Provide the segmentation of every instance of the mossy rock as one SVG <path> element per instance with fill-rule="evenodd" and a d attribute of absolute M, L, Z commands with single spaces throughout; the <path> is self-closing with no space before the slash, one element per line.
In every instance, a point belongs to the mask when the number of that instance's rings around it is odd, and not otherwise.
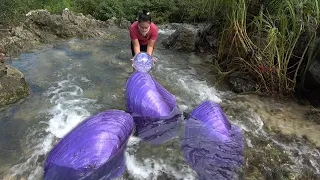
<path fill-rule="evenodd" d="M 17 69 L 9 65 L 5 65 L 1 64 L 0 67 L 0 75 L 1 73 L 0 80 L 0 108 L 2 108 L 7 105 L 12 104 L 26 97 L 29 93 L 29 88 L 24 78 L 24 76 L 22 72 L 21 72 Z"/>

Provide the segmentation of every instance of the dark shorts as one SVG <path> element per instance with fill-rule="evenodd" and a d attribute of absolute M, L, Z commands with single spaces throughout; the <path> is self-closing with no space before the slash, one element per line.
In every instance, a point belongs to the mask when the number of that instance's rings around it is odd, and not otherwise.
<path fill-rule="evenodd" d="M 145 45 L 141 45 L 140 43 L 140 51 L 145 52 L 147 52 L 147 44 Z M 135 56 L 133 45 L 132 41 L 131 43 L 131 46 L 132 56 Z"/>

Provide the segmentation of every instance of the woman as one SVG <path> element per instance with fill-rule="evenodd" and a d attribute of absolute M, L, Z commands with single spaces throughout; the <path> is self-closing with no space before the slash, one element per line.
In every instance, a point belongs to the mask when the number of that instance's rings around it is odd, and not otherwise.
<path fill-rule="evenodd" d="M 146 52 L 151 56 L 152 56 L 156 40 L 157 40 L 158 34 L 158 29 L 156 25 L 151 21 L 151 17 L 149 12 L 144 10 L 138 17 L 137 21 L 136 21 L 131 25 L 130 30 L 131 45 L 132 55 L 133 56 L 141 51 Z"/>

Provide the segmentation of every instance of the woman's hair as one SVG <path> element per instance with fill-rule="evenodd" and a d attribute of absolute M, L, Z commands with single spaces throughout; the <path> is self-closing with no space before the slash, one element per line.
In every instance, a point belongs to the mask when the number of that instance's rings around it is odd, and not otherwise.
<path fill-rule="evenodd" d="M 145 22 L 146 21 L 151 22 L 151 18 L 150 14 L 147 10 L 143 10 L 142 13 L 139 14 L 138 19 L 139 24 L 141 22 Z"/>

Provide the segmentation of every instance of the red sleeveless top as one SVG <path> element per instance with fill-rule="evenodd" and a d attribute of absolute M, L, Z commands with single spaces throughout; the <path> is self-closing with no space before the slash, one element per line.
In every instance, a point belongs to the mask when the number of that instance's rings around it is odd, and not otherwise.
<path fill-rule="evenodd" d="M 135 21 L 130 27 L 130 38 L 134 40 L 134 39 L 138 39 L 140 44 L 143 45 L 149 44 L 148 43 L 150 39 L 155 40 L 157 39 L 158 35 L 158 29 L 156 25 L 152 22 L 151 21 L 150 28 L 150 29 L 146 36 L 147 37 L 143 37 L 139 31 L 138 25 L 138 21 Z"/>

